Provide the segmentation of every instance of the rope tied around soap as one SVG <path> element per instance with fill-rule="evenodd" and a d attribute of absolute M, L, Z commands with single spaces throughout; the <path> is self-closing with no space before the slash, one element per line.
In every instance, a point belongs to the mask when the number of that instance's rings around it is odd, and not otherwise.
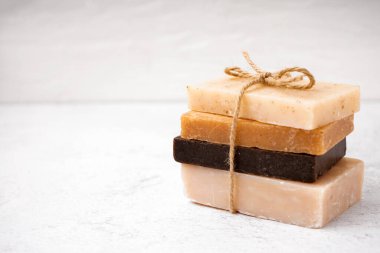
<path fill-rule="evenodd" d="M 237 126 L 240 110 L 242 98 L 247 89 L 254 85 L 259 84 L 270 86 L 300 89 L 309 89 L 314 86 L 315 82 L 314 76 L 305 68 L 297 67 L 285 68 L 277 72 L 266 72 L 259 68 L 250 58 L 247 52 L 243 52 L 244 57 L 248 63 L 256 73 L 247 72 L 238 67 L 227 67 L 224 72 L 228 75 L 235 77 L 247 79 L 250 81 L 242 87 L 237 100 L 236 101 L 235 109 L 233 113 L 232 125 L 231 126 L 229 143 L 230 141 L 229 158 L 229 209 L 231 213 L 236 213 L 234 201 L 235 189 L 234 165 L 235 155 L 235 145 Z M 290 73 L 298 73 L 302 74 L 293 77 Z M 303 82 L 304 77 L 308 78 L 309 82 Z"/>

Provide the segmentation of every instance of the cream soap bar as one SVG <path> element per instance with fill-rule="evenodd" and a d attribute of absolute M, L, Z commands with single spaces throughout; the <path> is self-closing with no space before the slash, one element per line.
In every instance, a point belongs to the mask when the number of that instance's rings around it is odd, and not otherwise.
<path fill-rule="evenodd" d="M 349 158 L 344 158 L 337 164 L 314 183 L 305 183 L 264 177 L 246 174 L 236 173 L 236 185 L 235 206 L 238 212 L 249 215 L 296 225 L 313 228 L 320 228 L 339 215 L 355 203 L 360 200 L 361 196 L 362 185 L 364 169 L 364 165 L 362 161 Z M 229 175 L 227 171 L 186 164 L 182 164 L 182 176 L 187 196 L 193 201 L 205 205 L 227 210 L 229 206 Z"/>
<path fill-rule="evenodd" d="M 240 118 L 255 120 L 265 123 L 302 129 L 309 130 L 315 129 L 337 120 L 344 118 L 359 111 L 360 103 L 360 91 L 359 86 L 318 82 L 310 89 L 306 90 L 272 87 L 260 85 L 253 86 L 246 91 L 241 103 Z M 247 83 L 247 79 L 233 78 L 226 78 L 221 80 L 208 82 L 200 86 L 190 85 L 186 88 L 188 92 L 189 110 L 232 116 L 234 111 L 236 100 L 243 85 Z"/>

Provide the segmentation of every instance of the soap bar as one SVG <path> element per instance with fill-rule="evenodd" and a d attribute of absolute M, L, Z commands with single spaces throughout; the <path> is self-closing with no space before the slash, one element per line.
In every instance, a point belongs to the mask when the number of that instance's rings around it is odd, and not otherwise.
<path fill-rule="evenodd" d="M 320 156 L 305 154 L 292 153 L 266 150 L 255 148 L 237 147 L 235 155 L 235 171 L 238 172 L 258 175 L 292 180 L 304 182 L 313 182 L 327 171 L 345 155 L 346 147 L 346 140 L 344 139 L 325 154 Z M 229 170 L 228 158 L 229 156 L 229 145 L 208 142 L 196 140 L 187 140 L 177 136 L 174 140 L 173 150 L 174 158 L 177 162 L 197 165 L 224 170 Z"/>
<path fill-rule="evenodd" d="M 271 124 L 309 130 L 320 127 L 353 114 L 359 110 L 359 103 L 360 91 L 358 86 L 317 82 L 311 89 L 305 90 L 265 86 L 259 84 L 251 87 L 246 91 L 241 102 L 240 118 L 245 118 Z M 225 78 L 225 79 L 209 82 L 200 86 L 190 85 L 186 88 L 188 92 L 189 110 L 232 116 L 241 87 L 247 83 L 247 79 L 233 78 Z"/>
<path fill-rule="evenodd" d="M 296 225 L 313 228 L 320 228 L 324 226 L 333 219 L 338 216 L 361 198 L 361 193 L 364 169 L 363 161 L 349 158 L 344 158 L 339 162 L 333 168 L 314 183 L 304 183 L 286 180 L 270 178 L 240 173 L 235 173 L 236 178 L 235 205 L 238 212 L 249 215 Z M 196 203 L 227 210 L 229 206 L 229 173 L 225 171 L 193 165 L 182 164 L 182 177 L 184 182 L 185 192 L 189 199 Z"/>
<path fill-rule="evenodd" d="M 305 153 L 317 155 L 322 155 L 353 131 L 354 126 L 353 121 L 354 117 L 352 115 L 313 130 L 306 130 L 287 127 L 268 124 L 250 120 L 240 119 L 238 121 L 237 133 L 235 142 L 237 146 L 254 147 L 269 150 L 299 153 Z M 229 144 L 229 137 L 232 118 L 231 117 L 214 114 L 191 111 L 182 115 L 181 120 L 181 137 L 187 139 L 194 139 L 223 144 Z"/>

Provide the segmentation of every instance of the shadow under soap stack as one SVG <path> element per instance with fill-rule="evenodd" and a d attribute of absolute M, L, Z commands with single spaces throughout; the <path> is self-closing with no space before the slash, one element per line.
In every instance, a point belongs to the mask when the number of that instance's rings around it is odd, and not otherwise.
<path fill-rule="evenodd" d="M 362 161 L 344 157 L 346 152 L 346 136 L 354 130 L 354 113 L 359 111 L 360 103 L 360 91 L 358 86 L 317 82 L 310 90 L 301 90 L 255 85 L 244 94 L 239 115 L 235 145 L 235 190 L 234 205 L 238 212 L 253 216 L 311 228 L 321 228 L 361 199 L 364 165 Z M 247 81 L 239 78 L 227 78 L 196 86 L 188 86 L 189 111 L 181 116 L 181 136 L 174 138 L 174 159 L 182 164 L 182 176 L 186 194 L 193 202 L 222 209 L 229 210 L 229 138 L 235 104 L 241 88 Z"/>

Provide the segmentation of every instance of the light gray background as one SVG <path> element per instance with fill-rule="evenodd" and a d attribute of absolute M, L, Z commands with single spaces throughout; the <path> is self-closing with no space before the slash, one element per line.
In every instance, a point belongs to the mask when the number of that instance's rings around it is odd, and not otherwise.
<path fill-rule="evenodd" d="M 380 1 L 263 1 L 169 1 L 149 1 L 145 0 L 123 1 L 81 1 L 75 0 L 61 1 L 39 0 L 7 1 L 1 0 L 0 5 L 0 102 L 43 101 L 76 101 L 185 100 L 185 84 L 221 77 L 226 66 L 235 65 L 247 67 L 241 55 L 242 50 L 248 50 L 258 65 L 267 70 L 276 70 L 288 66 L 299 65 L 309 68 L 318 80 L 349 83 L 361 85 L 363 99 L 380 99 L 378 75 L 380 53 L 379 16 Z"/>
<path fill-rule="evenodd" d="M 378 156 L 380 152 L 380 90 L 378 80 L 380 1 L 145 1 L 106 1 L 0 0 L 0 252 L 25 253 L 78 252 L 246 252 L 380 252 L 380 164 Z M 299 65 L 309 68 L 318 80 L 348 83 L 361 85 L 362 109 L 355 117 L 355 131 L 348 137 L 347 156 L 362 159 L 366 165 L 362 200 L 323 229 L 314 230 L 222 211 L 193 204 L 184 197 L 179 167 L 172 157 L 172 138 L 180 133 L 180 115 L 187 110 L 185 84 L 221 77 L 226 66 L 237 65 L 248 68 L 241 55 L 242 50 L 248 50 L 258 65 L 267 70 L 276 70 L 288 66 Z"/>

